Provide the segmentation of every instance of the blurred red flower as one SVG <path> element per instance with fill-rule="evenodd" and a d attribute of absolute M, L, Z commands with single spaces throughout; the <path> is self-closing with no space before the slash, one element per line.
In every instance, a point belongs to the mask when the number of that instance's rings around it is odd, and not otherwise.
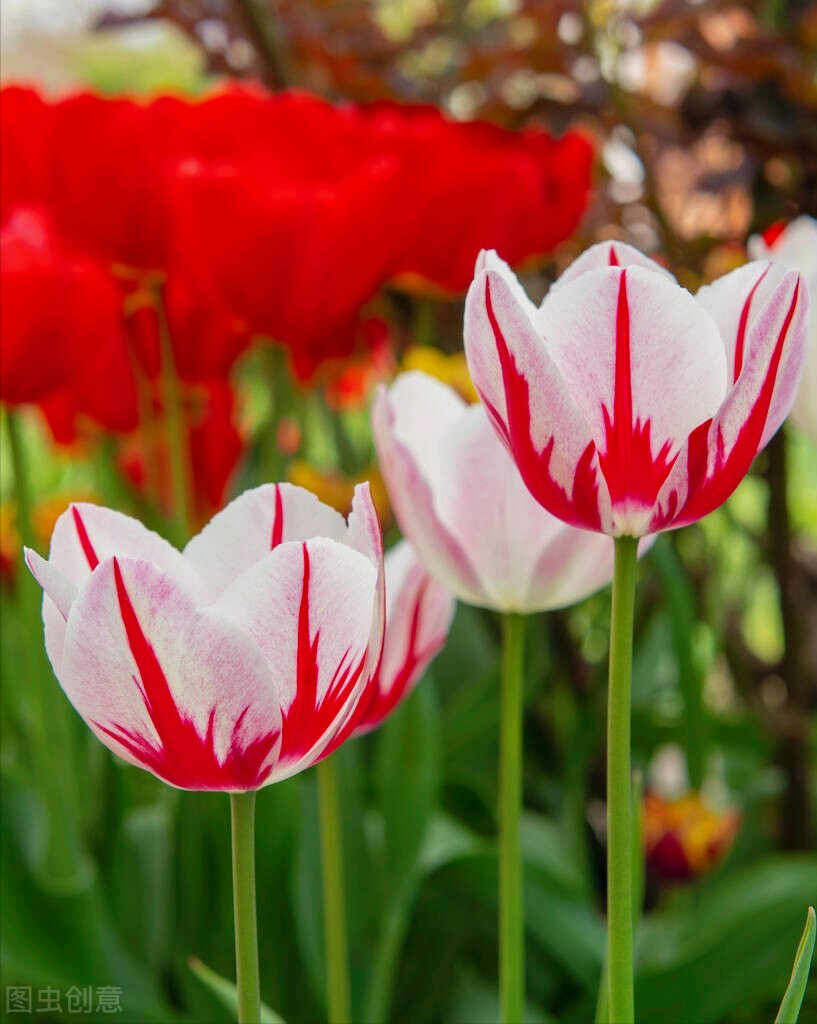
<path fill-rule="evenodd" d="M 550 252 L 576 229 L 589 199 L 593 151 L 587 138 L 571 131 L 558 141 L 542 130 L 510 131 L 485 122 L 458 123 L 449 120 L 432 106 L 407 106 L 383 101 L 364 109 L 371 130 L 385 150 L 397 153 L 401 170 L 400 200 L 391 212 L 389 223 L 404 238 L 395 270 L 402 283 L 420 288 L 431 286 L 448 293 L 465 292 L 473 276 L 475 262 L 481 248 L 494 248 L 512 266 Z"/>
<path fill-rule="evenodd" d="M 131 429 L 136 423 L 136 393 L 122 326 L 120 289 L 102 265 L 65 243 L 57 234 L 49 214 L 33 206 L 18 206 L 12 210 L 0 229 L 0 283 L 3 299 L 0 309 L 0 399 L 5 404 L 41 403 L 58 441 L 70 441 L 75 435 L 77 418 L 84 415 L 103 427 L 116 431 Z"/>

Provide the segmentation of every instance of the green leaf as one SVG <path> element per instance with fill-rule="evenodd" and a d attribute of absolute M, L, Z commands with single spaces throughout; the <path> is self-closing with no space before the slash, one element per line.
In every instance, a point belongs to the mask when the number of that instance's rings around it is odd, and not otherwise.
<path fill-rule="evenodd" d="M 817 921 L 814 908 L 808 907 L 806 924 L 796 954 L 790 980 L 774 1024 L 797 1024 L 798 1019 L 809 975 L 817 934 Z"/>
<path fill-rule="evenodd" d="M 376 777 L 379 781 L 380 801 L 385 830 L 385 846 L 388 888 L 390 892 L 396 892 L 411 872 L 417 859 L 429 820 L 435 808 L 439 792 L 440 766 L 439 714 L 434 689 L 427 677 L 381 728 L 378 740 Z"/>
<path fill-rule="evenodd" d="M 636 972 L 636 1002 L 640 1019 L 655 1024 L 674 1024 L 681 1019 L 687 1024 L 717 1024 L 755 1000 L 773 999 L 783 986 L 790 963 L 787 943 L 800 931 L 803 894 L 817 891 L 817 864 L 812 856 L 781 855 L 767 858 L 743 870 L 729 874 L 686 908 L 654 913 L 641 923 L 640 956 Z"/>
<path fill-rule="evenodd" d="M 190 957 L 187 962 L 190 969 L 227 1010 L 237 1017 L 238 1011 L 237 992 L 235 984 L 222 977 L 195 957 Z M 261 1024 L 285 1024 L 282 1018 L 267 1006 L 261 1002 L 260 1013 Z"/>

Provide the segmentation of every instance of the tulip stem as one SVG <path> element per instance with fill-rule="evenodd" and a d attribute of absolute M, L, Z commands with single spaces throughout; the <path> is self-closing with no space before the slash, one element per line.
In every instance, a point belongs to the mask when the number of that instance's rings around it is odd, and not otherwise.
<path fill-rule="evenodd" d="M 633 973 L 633 888 L 630 756 L 630 710 L 635 583 L 638 540 L 632 537 L 621 537 L 615 539 L 615 561 L 612 600 L 608 710 L 607 789 L 607 845 L 608 974 L 609 1019 L 617 1024 L 632 1024 L 634 1016 Z"/>
<path fill-rule="evenodd" d="M 499 866 L 500 879 L 499 964 L 502 1021 L 506 1024 L 521 1024 L 523 1018 L 525 973 L 522 879 L 519 832 L 522 797 L 522 744 L 524 616 L 508 613 L 503 616 L 500 747 L 500 800 L 499 811 L 500 833 Z"/>
<path fill-rule="evenodd" d="M 336 759 L 330 756 L 317 764 L 320 813 L 321 843 L 324 908 L 324 928 L 326 959 L 328 1016 L 329 1024 L 351 1024 L 350 999 L 342 842 L 339 809 Z"/>
<path fill-rule="evenodd" d="M 230 793 L 231 805 L 234 908 L 238 1013 L 238 1024 L 260 1024 L 260 992 L 255 884 L 255 791 Z"/>
<path fill-rule="evenodd" d="M 161 294 L 157 297 L 157 317 L 161 348 L 161 376 L 164 418 L 169 456 L 173 514 L 174 540 L 181 548 L 185 545 L 194 531 L 191 496 L 192 492 L 192 473 L 189 430 L 185 418 L 179 377 L 168 323 Z"/>

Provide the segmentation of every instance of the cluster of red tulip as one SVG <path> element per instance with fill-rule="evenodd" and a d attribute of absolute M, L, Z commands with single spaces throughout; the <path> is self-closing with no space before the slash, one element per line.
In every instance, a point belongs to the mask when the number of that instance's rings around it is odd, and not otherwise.
<path fill-rule="evenodd" d="M 308 381 L 320 365 L 365 349 L 378 334 L 365 319 L 366 307 L 387 280 L 449 294 L 466 290 L 479 248 L 496 245 L 514 264 L 547 252 L 573 231 L 587 202 L 592 151 L 584 138 L 570 133 L 557 142 L 544 132 L 511 133 L 484 123 L 453 123 L 432 107 L 334 105 L 298 91 L 273 95 L 233 87 L 197 102 L 164 96 L 147 103 L 81 94 L 50 103 L 33 90 L 14 87 L 2 91 L 0 244 L 2 248 L 2 402 L 40 404 L 57 439 L 70 442 L 85 419 L 121 435 L 139 430 L 139 443 L 162 414 L 162 363 L 170 352 L 181 385 L 201 513 L 219 507 L 242 446 L 235 426 L 228 374 L 235 360 L 256 336 L 285 345 L 296 377 Z"/>

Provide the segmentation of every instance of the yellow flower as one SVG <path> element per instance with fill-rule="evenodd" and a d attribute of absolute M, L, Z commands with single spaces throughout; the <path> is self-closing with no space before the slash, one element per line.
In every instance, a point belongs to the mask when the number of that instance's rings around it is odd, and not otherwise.
<path fill-rule="evenodd" d="M 335 471 L 318 469 L 304 459 L 295 459 L 290 463 L 287 473 L 288 481 L 311 491 L 322 501 L 336 509 L 343 515 L 349 515 L 355 485 L 368 480 L 370 485 L 372 498 L 380 519 L 381 525 L 385 528 L 391 517 L 391 513 L 386 489 L 378 468 L 373 465 L 352 476 L 347 476 Z"/>
<path fill-rule="evenodd" d="M 478 396 L 468 371 L 464 352 L 459 352 L 449 355 L 429 346 L 411 346 L 404 354 L 401 365 L 402 371 L 420 370 L 446 383 L 457 391 L 464 400 L 470 403 L 478 402 Z"/>

